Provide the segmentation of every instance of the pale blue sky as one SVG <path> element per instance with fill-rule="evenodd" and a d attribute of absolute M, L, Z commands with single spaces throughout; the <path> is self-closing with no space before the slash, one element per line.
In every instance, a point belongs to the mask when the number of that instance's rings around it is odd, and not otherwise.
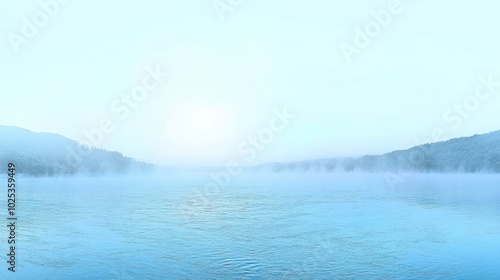
<path fill-rule="evenodd" d="M 101 146 L 148 162 L 174 164 L 222 164 L 231 159 L 239 160 L 238 146 L 267 126 L 275 109 L 287 108 L 297 116 L 251 163 L 373 154 L 411 147 L 420 139 L 429 138 L 436 128 L 445 129 L 447 139 L 500 129 L 500 87 L 454 130 L 454 122 L 444 120 L 442 114 L 474 93 L 481 76 L 500 75 L 500 2 L 494 0 L 472 1 L 465 0 L 443 1 L 419 0 L 401 1 L 403 12 L 392 16 L 391 22 L 348 64 L 339 46 L 342 42 L 353 44 L 356 26 L 362 28 L 373 19 L 371 12 L 386 9 L 388 1 L 317 0 L 313 1 L 244 1 L 221 20 L 210 0 L 117 1 L 73 0 L 62 6 L 36 34 L 15 51 L 11 43 L 13 34 L 22 35 L 24 17 L 31 21 L 42 10 L 37 1 L 0 1 L 1 34 L 0 55 L 0 74 L 1 80 L 0 125 L 13 125 L 36 131 L 54 132 L 76 140 L 84 140 L 82 130 L 96 128 L 103 117 L 112 119 L 116 127 L 114 132 L 105 136 Z M 171 76 L 122 121 L 112 109 L 112 103 L 141 83 L 148 65 L 168 70 Z"/>

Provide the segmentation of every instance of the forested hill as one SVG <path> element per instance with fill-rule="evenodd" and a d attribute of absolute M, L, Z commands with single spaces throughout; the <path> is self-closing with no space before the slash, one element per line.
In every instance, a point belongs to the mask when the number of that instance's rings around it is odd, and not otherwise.
<path fill-rule="evenodd" d="M 77 142 L 56 134 L 48 133 L 35 133 L 28 130 L 15 127 L 0 126 L 0 169 L 2 165 L 6 169 L 9 162 L 15 163 L 18 174 L 19 173 L 36 176 L 50 176 L 84 174 L 98 174 L 138 172 L 149 171 L 153 169 L 153 165 L 139 162 L 131 158 L 125 157 L 120 153 L 94 148 L 87 148 L 80 146 Z"/>
<path fill-rule="evenodd" d="M 478 135 L 418 146 L 407 150 L 395 151 L 381 155 L 371 155 L 358 158 L 337 158 L 285 163 L 278 163 L 266 166 L 277 172 L 289 171 L 296 172 L 301 172 L 313 170 L 319 171 L 342 172 L 358 171 L 375 172 L 391 171 L 396 172 L 436 172 L 440 173 L 449 172 L 458 172 L 473 173 L 477 172 L 494 173 L 500 173 L 500 130 L 486 134 Z"/>

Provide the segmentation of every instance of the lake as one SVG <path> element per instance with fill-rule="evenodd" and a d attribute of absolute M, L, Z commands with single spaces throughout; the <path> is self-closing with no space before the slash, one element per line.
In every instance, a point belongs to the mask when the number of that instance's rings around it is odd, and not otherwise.
<path fill-rule="evenodd" d="M 381 174 L 270 174 L 248 173 L 234 178 L 229 185 L 216 190 L 203 190 L 203 185 L 211 181 L 208 175 L 182 174 L 144 177 L 138 176 L 96 178 L 18 178 L 17 273 L 10 273 L 4 261 L 0 273 L 0 279 L 262 279 L 500 279 L 500 175 L 410 175 L 404 182 L 391 186 Z M 6 259 L 8 232 L 4 226 L 0 250 Z M 6 199 L 2 199 L 2 211 L 7 212 Z"/>

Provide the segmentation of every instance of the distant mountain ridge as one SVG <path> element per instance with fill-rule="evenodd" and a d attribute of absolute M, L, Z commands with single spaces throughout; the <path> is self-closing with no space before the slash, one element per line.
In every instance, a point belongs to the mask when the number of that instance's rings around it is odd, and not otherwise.
<path fill-rule="evenodd" d="M 478 172 L 493 173 L 500 173 L 500 130 L 494 132 L 416 146 L 409 149 L 394 151 L 380 155 L 371 155 L 355 158 L 335 158 L 279 163 L 271 163 L 260 165 L 250 169 L 257 170 L 271 170 L 275 172 L 307 172 L 311 171 L 324 172 L 414 172 L 426 173 L 431 172 L 442 173 L 447 172 L 451 173 L 456 172 L 474 173 Z M 51 133 L 36 133 L 22 128 L 6 126 L 0 126 L 0 168 L 11 162 L 16 164 L 18 173 L 35 176 L 47 176 L 89 174 L 105 174 L 152 171 L 156 166 L 125 157 L 121 153 L 95 148 L 87 148 L 80 146 L 77 142 L 60 135 Z"/>
<path fill-rule="evenodd" d="M 267 164 L 259 167 L 259 169 L 265 169 L 270 168 L 276 172 L 304 172 L 311 171 L 348 172 L 356 171 L 365 172 L 420 172 L 427 173 L 431 172 L 442 173 L 452 173 L 456 172 L 473 173 L 479 172 L 492 173 L 500 173 L 500 130 L 484 134 L 476 135 L 469 137 L 456 138 L 451 140 L 421 145 L 405 150 L 399 150 L 380 155 L 369 155 L 358 158 L 336 158 L 295 162 Z"/>
<path fill-rule="evenodd" d="M 123 156 L 121 153 L 109 151 L 102 149 L 86 147 L 81 146 L 77 142 L 60 135 L 51 133 L 36 133 L 22 128 L 7 126 L 0 126 L 0 166 L 6 166 L 10 162 L 16 163 L 16 168 L 18 173 L 35 176 L 52 176 L 61 175 L 94 174 L 125 173 L 135 171 L 149 171 L 153 169 L 153 165 L 140 162 L 128 157 Z"/>

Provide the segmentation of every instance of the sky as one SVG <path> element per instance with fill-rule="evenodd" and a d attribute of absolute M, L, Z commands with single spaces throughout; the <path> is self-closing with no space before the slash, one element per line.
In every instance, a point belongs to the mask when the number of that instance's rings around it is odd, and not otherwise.
<path fill-rule="evenodd" d="M 172 165 L 220 165 L 232 160 L 239 160 L 249 165 L 269 162 L 377 154 L 411 147 L 419 143 L 443 140 L 498 130 L 500 115 L 500 16 L 500 2 L 493 0 L 470 1 L 466 0 L 337 1 L 177 0 L 122 1 L 70 0 L 12 1 L 0 0 L 0 80 L 1 84 L 0 125 L 16 126 L 39 132 L 51 132 L 152 163 Z"/>

